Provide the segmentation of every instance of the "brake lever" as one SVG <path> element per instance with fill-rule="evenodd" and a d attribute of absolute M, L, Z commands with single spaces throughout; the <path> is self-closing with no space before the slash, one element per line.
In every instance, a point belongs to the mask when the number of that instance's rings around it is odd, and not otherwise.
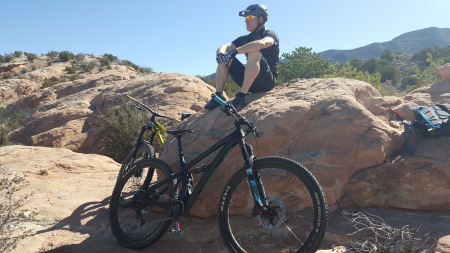
<path fill-rule="evenodd" d="M 221 111 L 227 114 L 227 116 L 232 116 L 232 115 L 229 109 L 225 107 L 221 107 Z"/>
<path fill-rule="evenodd" d="M 256 127 L 252 126 L 254 125 L 252 123 L 250 127 L 249 125 L 249 127 L 246 132 L 247 132 L 247 134 L 253 133 L 254 136 L 259 137 L 260 137 L 259 133 L 256 131 Z"/>
<path fill-rule="evenodd" d="M 253 133 L 254 136 L 259 137 L 261 136 L 259 134 L 256 130 L 256 128 L 250 128 L 252 129 L 247 129 L 247 134 Z"/>

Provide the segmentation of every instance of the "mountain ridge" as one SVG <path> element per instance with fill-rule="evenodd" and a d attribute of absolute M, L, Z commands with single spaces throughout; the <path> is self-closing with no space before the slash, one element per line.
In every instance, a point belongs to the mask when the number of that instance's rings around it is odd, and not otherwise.
<path fill-rule="evenodd" d="M 340 50 L 334 49 L 328 50 L 318 53 L 323 58 L 334 62 L 345 63 L 354 58 L 362 60 L 367 60 L 373 58 L 379 58 L 384 50 L 388 49 L 392 51 L 401 51 L 407 54 L 415 54 L 428 47 L 432 47 L 436 45 L 443 46 L 450 46 L 450 28 L 444 28 L 430 27 L 402 34 L 389 41 L 372 43 L 358 48 L 346 50 Z"/>

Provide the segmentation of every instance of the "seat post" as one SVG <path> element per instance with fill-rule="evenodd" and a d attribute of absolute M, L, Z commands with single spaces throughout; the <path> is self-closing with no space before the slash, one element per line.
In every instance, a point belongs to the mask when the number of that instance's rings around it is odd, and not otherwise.
<path fill-rule="evenodd" d="M 182 135 L 176 135 L 178 144 L 179 154 L 180 165 L 180 169 L 182 169 L 184 164 L 185 164 L 184 154 L 183 152 L 181 139 L 182 137 Z"/>
<path fill-rule="evenodd" d="M 193 131 L 191 130 L 167 130 L 166 133 L 170 134 L 176 137 L 178 142 L 179 157 L 180 163 L 180 168 L 184 168 L 185 164 L 186 164 L 184 158 L 183 150 L 182 148 L 181 137 L 189 133 L 193 133 Z"/>

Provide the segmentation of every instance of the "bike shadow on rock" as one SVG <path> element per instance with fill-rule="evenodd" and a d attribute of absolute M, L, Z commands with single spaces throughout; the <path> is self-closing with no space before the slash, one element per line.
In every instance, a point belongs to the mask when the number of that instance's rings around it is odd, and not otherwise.
<path fill-rule="evenodd" d="M 41 230 L 36 232 L 36 235 L 41 234 L 49 238 L 58 236 L 59 238 L 52 241 L 49 239 L 47 243 L 51 249 L 43 252 L 115 252 L 113 251 L 127 252 L 120 249 L 120 245 L 116 243 L 109 229 L 109 210 L 108 208 L 110 196 L 102 201 L 96 202 L 88 202 L 81 205 L 72 212 L 71 215 L 61 220 L 49 228 Z M 62 241 L 60 237 L 65 237 Z"/>
<path fill-rule="evenodd" d="M 112 234 L 109 225 L 109 206 L 110 196 L 102 201 L 96 202 L 88 202 L 81 205 L 73 211 L 71 215 L 63 219 L 47 229 L 40 230 L 35 233 L 37 235 L 42 235 L 48 239 L 45 248 L 52 248 L 39 252 L 58 253 L 93 252 L 99 253 L 122 252 L 126 253 L 131 252 L 172 252 L 182 248 L 183 252 L 190 253 L 204 251 L 227 252 L 221 241 L 220 236 L 213 236 L 206 239 L 199 240 L 195 240 L 202 236 L 201 233 L 196 237 L 192 237 L 192 233 L 197 233 L 205 230 L 217 230 L 217 222 L 214 218 L 208 219 L 202 219 L 186 216 L 181 217 L 180 220 L 185 228 L 181 235 L 166 234 L 159 240 L 151 246 L 138 250 L 134 250 L 123 247 L 118 243 Z M 53 241 L 50 238 L 58 238 Z"/>

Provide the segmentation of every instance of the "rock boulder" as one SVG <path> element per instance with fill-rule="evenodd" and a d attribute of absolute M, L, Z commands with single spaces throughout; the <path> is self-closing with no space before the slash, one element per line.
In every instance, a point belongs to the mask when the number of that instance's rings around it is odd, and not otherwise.
<path fill-rule="evenodd" d="M 278 155 L 290 158 L 301 163 L 311 170 L 322 185 L 329 203 L 333 205 L 344 193 L 345 186 L 353 174 L 360 169 L 382 165 L 386 159 L 402 148 L 401 130 L 392 127 L 386 122 L 371 113 L 369 109 L 382 100 L 380 93 L 369 84 L 353 80 L 333 78 L 331 79 L 321 79 L 299 80 L 280 86 L 266 93 L 251 95 L 247 106 L 242 110 L 242 114 L 253 122 L 263 137 L 256 139 L 248 136 L 248 142 L 252 144 L 258 157 Z M 233 130 L 233 119 L 224 115 L 219 108 L 211 111 L 203 111 L 177 127 L 191 129 L 195 132 L 183 138 L 185 153 L 188 161 Z M 196 215 L 208 217 L 217 213 L 217 199 L 226 180 L 239 168 L 243 165 L 239 153 L 235 150 L 230 153 L 205 190 L 209 193 L 201 196 L 192 213 Z M 177 167 L 177 142 L 173 140 L 168 142 L 160 157 L 172 166 Z"/>
<path fill-rule="evenodd" d="M 163 114 L 179 118 L 178 112 L 187 111 L 195 112 L 201 110 L 206 102 L 209 101 L 213 88 L 197 78 L 180 74 L 156 73 L 144 76 L 138 76 L 136 72 L 125 66 L 117 66 L 115 69 L 92 75 L 84 79 L 60 83 L 19 98 L 9 103 L 10 107 L 28 112 L 22 123 L 22 127 L 11 135 L 12 141 L 28 145 L 35 145 L 51 147 L 64 147 L 81 153 L 102 153 L 102 144 L 98 132 L 92 127 L 92 123 L 98 123 L 98 114 L 111 107 L 116 106 L 124 94 L 132 95 Z"/>

